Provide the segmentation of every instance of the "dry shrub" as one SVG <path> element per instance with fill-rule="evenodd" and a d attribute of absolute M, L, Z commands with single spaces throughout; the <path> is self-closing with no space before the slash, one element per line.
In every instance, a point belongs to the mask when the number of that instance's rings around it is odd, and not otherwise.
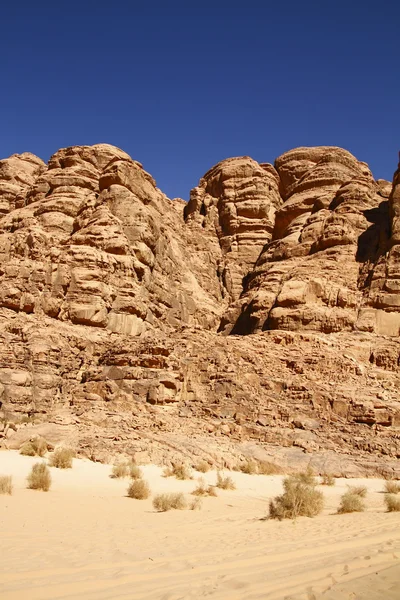
<path fill-rule="evenodd" d="M 128 465 L 125 463 L 115 463 L 112 468 L 111 478 L 123 478 L 127 477 L 129 472 Z"/>
<path fill-rule="evenodd" d="M 283 470 L 281 467 L 273 463 L 266 461 L 259 461 L 258 464 L 258 473 L 264 475 L 275 475 L 282 474 Z"/>
<path fill-rule="evenodd" d="M 0 494 L 6 494 L 11 495 L 12 493 L 13 488 L 12 481 L 12 476 L 0 476 Z"/>
<path fill-rule="evenodd" d="M 360 497 L 361 498 L 365 498 L 367 494 L 367 488 L 364 486 L 348 486 L 349 493 Z"/>
<path fill-rule="evenodd" d="M 342 495 L 340 505 L 337 512 L 340 514 L 350 513 L 357 512 L 362 512 L 365 510 L 365 506 L 360 495 L 351 491 L 351 488 L 346 493 Z"/>
<path fill-rule="evenodd" d="M 73 449 L 65 447 L 60 447 L 55 449 L 54 453 L 51 456 L 49 462 L 50 466 L 62 469 L 72 468 L 73 460 L 75 456 L 75 452 Z"/>
<path fill-rule="evenodd" d="M 27 441 L 21 446 L 20 451 L 20 455 L 31 456 L 37 456 L 42 457 L 46 454 L 47 450 L 47 443 L 42 437 L 38 437 L 32 440 Z"/>
<path fill-rule="evenodd" d="M 204 479 L 200 478 L 198 482 L 198 486 L 192 491 L 192 495 L 199 496 L 213 496 L 213 497 L 217 496 L 215 486 L 208 485 Z"/>
<path fill-rule="evenodd" d="M 313 486 L 317 485 L 317 481 L 315 477 L 315 474 L 313 470 L 309 465 L 306 470 L 306 471 L 294 474 L 292 477 L 296 479 L 301 483 L 305 484 L 306 485 Z"/>
<path fill-rule="evenodd" d="M 226 490 L 232 490 L 236 489 L 236 486 L 234 482 L 231 477 L 227 476 L 223 476 L 219 471 L 217 474 L 217 480 L 216 487 Z"/>
<path fill-rule="evenodd" d="M 395 481 L 391 480 L 387 480 L 385 483 L 385 492 L 389 494 L 396 494 L 400 493 L 400 484 L 399 484 Z"/>
<path fill-rule="evenodd" d="M 400 512 L 400 498 L 399 498 L 392 494 L 387 494 L 384 499 L 387 509 L 388 512 Z"/>
<path fill-rule="evenodd" d="M 321 485 L 332 486 L 336 485 L 335 484 L 335 479 L 332 475 L 328 474 L 323 474 L 322 477 L 321 481 Z"/>
<path fill-rule="evenodd" d="M 201 510 L 203 502 L 203 501 L 201 497 L 196 497 L 191 501 L 190 506 L 189 505 L 190 510 Z"/>
<path fill-rule="evenodd" d="M 204 473 L 208 472 L 210 470 L 210 466 L 208 462 L 204 460 L 200 460 L 195 466 L 194 464 L 194 469 L 199 472 Z"/>
<path fill-rule="evenodd" d="M 258 467 L 257 463 L 253 460 L 247 460 L 243 463 L 241 463 L 240 468 L 241 472 L 242 472 L 246 474 L 253 475 L 258 473 Z"/>
<path fill-rule="evenodd" d="M 130 464 L 128 468 L 129 468 L 129 475 L 132 479 L 137 480 L 142 479 L 143 475 L 142 471 L 141 470 L 138 466 L 134 464 Z"/>
<path fill-rule="evenodd" d="M 163 477 L 170 477 L 174 476 L 180 480 L 187 480 L 193 478 L 189 467 L 183 463 L 176 463 L 170 468 L 166 467 L 163 472 Z"/>
<path fill-rule="evenodd" d="M 153 506 L 157 511 L 161 512 L 165 512 L 171 510 L 184 510 L 187 506 L 187 504 L 184 495 L 181 493 L 165 493 L 156 495 L 153 500 Z"/>
<path fill-rule="evenodd" d="M 28 485 L 26 486 L 30 489 L 41 490 L 46 492 L 50 489 L 51 483 L 51 476 L 50 471 L 46 464 L 43 462 L 41 463 L 35 463 L 32 467 L 31 471 L 27 478 Z"/>
<path fill-rule="evenodd" d="M 308 484 L 300 480 L 295 476 L 291 476 L 284 479 L 283 483 L 284 493 L 270 502 L 269 509 L 269 514 L 270 518 L 281 520 L 287 518 L 293 519 L 299 516 L 315 517 L 322 511 L 324 502 L 322 492 L 316 490 L 314 484 Z"/>
<path fill-rule="evenodd" d="M 144 500 L 149 498 L 151 494 L 150 488 L 147 482 L 142 479 L 136 479 L 131 482 L 128 488 L 127 493 L 128 497 L 140 500 Z"/>

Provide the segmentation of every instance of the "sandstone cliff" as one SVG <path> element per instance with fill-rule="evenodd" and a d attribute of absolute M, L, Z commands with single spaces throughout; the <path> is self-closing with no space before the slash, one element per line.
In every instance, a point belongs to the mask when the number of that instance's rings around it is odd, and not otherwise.
<path fill-rule="evenodd" d="M 339 147 L 297 148 L 276 159 L 274 166 L 245 157 L 226 159 L 208 171 L 192 191 L 189 202 L 168 199 L 140 164 L 112 145 L 60 149 L 47 164 L 28 152 L 0 161 L 0 393 L 4 414 L 3 443 L 17 447 L 25 437 L 38 430 L 54 440 L 68 438 L 85 454 L 102 457 L 118 452 L 141 452 L 161 461 L 170 452 L 205 455 L 218 462 L 233 454 L 263 451 L 275 454 L 286 448 L 282 461 L 312 453 L 350 455 L 364 465 L 387 465 L 400 456 L 400 403 L 398 399 L 400 352 L 400 238 L 399 234 L 400 170 L 395 174 L 394 183 L 374 179 L 367 165 Z M 29 423 L 9 428 L 8 421 L 22 421 Z"/>

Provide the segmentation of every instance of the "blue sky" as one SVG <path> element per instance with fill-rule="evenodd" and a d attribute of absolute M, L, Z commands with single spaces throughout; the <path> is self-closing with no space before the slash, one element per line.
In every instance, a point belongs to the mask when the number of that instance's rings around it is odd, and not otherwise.
<path fill-rule="evenodd" d="M 24 0 L 5 3 L 1 10 L 0 158 L 16 152 L 31 151 L 46 160 L 60 147 L 105 142 L 119 146 L 144 165 L 167 195 L 186 198 L 201 176 L 215 163 L 230 156 L 249 155 L 261 162 L 271 162 L 287 149 L 302 145 L 337 145 L 347 148 L 361 160 L 368 162 L 376 178 L 392 179 L 400 146 L 400 116 L 399 39 L 400 3 L 396 0 L 364 0 L 257 2 L 187 2 L 86 1 L 51 2 Z"/>

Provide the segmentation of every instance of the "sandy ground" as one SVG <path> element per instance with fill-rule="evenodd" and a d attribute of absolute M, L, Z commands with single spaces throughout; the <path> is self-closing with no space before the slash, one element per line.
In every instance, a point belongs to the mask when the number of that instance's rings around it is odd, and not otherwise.
<path fill-rule="evenodd" d="M 23 457 L 13 451 L 0 451 L 0 474 L 13 474 L 14 492 L 12 496 L 0 496 L 0 600 L 137 600 L 192 600 L 203 598 L 238 600 L 269 599 L 304 600 L 400 600 L 400 513 L 384 513 L 382 480 L 338 480 L 333 488 L 322 487 L 326 498 L 325 510 L 321 516 L 280 522 L 262 520 L 267 512 L 269 498 L 281 492 L 281 476 L 251 476 L 240 473 L 229 473 L 238 485 L 235 491 L 218 491 L 218 498 L 205 498 L 201 511 L 178 511 L 155 513 L 151 500 L 139 501 L 126 497 L 127 480 L 117 480 L 109 478 L 111 467 L 75 459 L 73 469 L 63 471 L 52 468 L 53 485 L 48 493 L 26 489 L 26 475 L 37 458 Z M 368 486 L 367 513 L 335 515 L 339 499 L 348 484 L 362 483 Z M 153 492 L 174 491 L 190 492 L 197 482 L 162 478 L 160 468 L 150 465 L 142 468 Z M 214 484 L 216 475 L 211 472 L 204 477 Z"/>

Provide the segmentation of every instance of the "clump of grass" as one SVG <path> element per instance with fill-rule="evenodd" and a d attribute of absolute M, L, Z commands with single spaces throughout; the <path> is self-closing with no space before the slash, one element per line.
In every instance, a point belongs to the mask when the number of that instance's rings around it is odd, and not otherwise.
<path fill-rule="evenodd" d="M 322 492 L 315 490 L 315 484 L 306 483 L 295 476 L 291 476 L 284 479 L 283 483 L 284 493 L 270 502 L 269 509 L 269 514 L 270 518 L 282 520 L 286 518 L 293 519 L 299 516 L 315 517 L 322 511 L 324 502 Z"/>
<path fill-rule="evenodd" d="M 365 510 L 365 506 L 362 500 L 363 497 L 356 493 L 353 493 L 350 489 L 346 493 L 342 495 L 341 500 L 337 513 L 339 514 L 351 513 L 356 512 L 362 512 Z"/>
<path fill-rule="evenodd" d="M 253 475 L 258 473 L 258 467 L 257 463 L 253 460 L 246 460 L 245 462 L 240 464 L 240 471 L 246 474 Z"/>
<path fill-rule="evenodd" d="M 268 461 L 259 461 L 258 464 L 258 473 L 264 475 L 273 475 L 282 474 L 283 470 L 280 466 L 275 464 Z"/>
<path fill-rule="evenodd" d="M 165 468 L 163 474 L 164 477 L 168 477 L 175 476 L 179 480 L 187 480 L 193 478 L 189 467 L 183 463 L 176 463 L 170 468 Z"/>
<path fill-rule="evenodd" d="M 202 460 L 197 463 L 197 464 L 194 465 L 194 469 L 199 472 L 204 473 L 208 472 L 210 470 L 210 466 L 208 462 L 204 460 Z"/>
<path fill-rule="evenodd" d="M 112 472 L 110 477 L 115 479 L 116 478 L 123 478 L 127 477 L 129 472 L 128 465 L 124 463 L 119 462 L 114 464 L 112 468 Z"/>
<path fill-rule="evenodd" d="M 142 471 L 138 466 L 134 464 L 130 464 L 128 468 L 129 470 L 129 475 L 132 479 L 137 480 L 142 479 L 143 475 Z"/>
<path fill-rule="evenodd" d="M 13 490 L 12 480 L 12 476 L 2 476 L 4 475 L 0 476 L 0 494 L 6 494 L 11 495 Z"/>
<path fill-rule="evenodd" d="M 55 449 L 54 453 L 51 456 L 49 462 L 50 466 L 62 469 L 72 468 L 73 460 L 75 456 L 75 452 L 73 449 L 65 447 L 60 447 Z"/>
<path fill-rule="evenodd" d="M 191 501 L 190 506 L 189 505 L 190 510 L 201 510 L 203 501 L 201 497 L 196 497 Z"/>
<path fill-rule="evenodd" d="M 360 497 L 361 498 L 365 498 L 367 494 L 367 488 L 364 486 L 348 486 L 349 493 Z"/>
<path fill-rule="evenodd" d="M 192 495 L 199 496 L 213 496 L 213 497 L 217 496 L 215 486 L 208 485 L 204 479 L 200 478 L 198 482 L 198 486 L 192 491 Z"/>
<path fill-rule="evenodd" d="M 186 499 L 182 493 L 166 493 L 156 495 L 153 500 L 153 506 L 157 511 L 161 512 L 165 512 L 171 510 L 184 510 L 187 506 Z"/>
<path fill-rule="evenodd" d="M 321 485 L 332 486 L 336 485 L 335 484 L 335 479 L 332 475 L 328 474 L 323 474 L 322 477 L 321 481 Z"/>
<path fill-rule="evenodd" d="M 393 480 L 387 480 L 385 483 L 385 493 L 392 494 L 396 494 L 400 493 L 400 484 L 397 482 Z"/>
<path fill-rule="evenodd" d="M 231 477 L 227 476 L 223 476 L 219 471 L 217 474 L 217 478 L 216 487 L 226 490 L 232 490 L 236 489 L 236 486 L 234 482 Z"/>
<path fill-rule="evenodd" d="M 47 443 L 42 437 L 38 437 L 31 440 L 25 442 L 20 448 L 20 454 L 27 456 L 37 456 L 42 457 L 46 454 L 47 450 Z"/>
<path fill-rule="evenodd" d="M 387 509 L 388 512 L 400 512 L 400 498 L 399 498 L 392 494 L 387 494 L 384 499 Z"/>
<path fill-rule="evenodd" d="M 140 500 L 144 500 L 149 498 L 151 494 L 150 488 L 148 484 L 145 480 L 141 479 L 136 479 L 131 482 L 128 488 L 127 493 L 128 497 Z"/>
<path fill-rule="evenodd" d="M 315 477 L 315 474 L 311 466 L 308 466 L 306 470 L 306 471 L 294 474 L 293 477 L 299 481 L 299 482 L 304 484 L 306 485 L 313 486 L 317 485 L 317 481 Z"/>
<path fill-rule="evenodd" d="M 44 462 L 40 463 L 35 463 L 32 467 L 31 471 L 27 478 L 28 488 L 30 489 L 41 490 L 46 492 L 50 489 L 51 483 L 51 476 L 50 471 L 46 464 Z"/>

